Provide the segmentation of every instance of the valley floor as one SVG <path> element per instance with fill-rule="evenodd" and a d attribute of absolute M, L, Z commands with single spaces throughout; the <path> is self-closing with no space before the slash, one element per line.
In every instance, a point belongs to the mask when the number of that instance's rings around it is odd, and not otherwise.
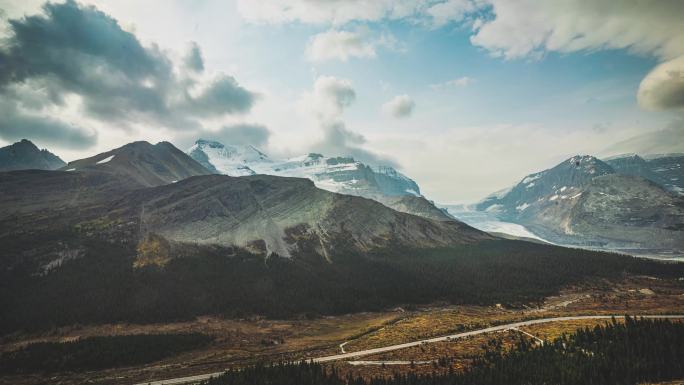
<path fill-rule="evenodd" d="M 626 314 L 684 314 L 684 282 L 643 277 L 629 277 L 618 282 L 596 281 L 565 289 L 560 295 L 547 298 L 542 304 L 532 304 L 522 309 L 509 309 L 499 306 L 442 306 L 438 304 L 412 309 L 395 308 L 390 311 L 308 319 L 285 320 L 249 319 L 233 320 L 214 317 L 201 317 L 189 322 L 145 325 L 115 324 L 96 326 L 75 326 L 38 334 L 6 336 L 0 340 L 0 351 L 7 352 L 32 342 L 45 341 L 66 341 L 90 336 L 152 333 L 197 332 L 211 335 L 216 339 L 210 346 L 147 365 L 82 373 L 64 373 L 56 374 L 0 377 L 0 384 L 40 384 L 46 382 L 64 384 L 133 384 L 213 372 L 257 362 L 292 361 L 334 355 L 344 352 L 353 352 L 464 332 L 523 320 L 575 315 Z M 423 373 L 467 367 L 472 359 L 482 353 L 482 346 L 493 338 L 499 339 L 504 347 L 509 346 L 521 336 L 535 340 L 548 340 L 581 327 L 592 326 L 607 320 L 577 320 L 533 325 L 451 341 L 436 342 L 350 360 L 330 362 L 341 372 L 365 376 L 388 376 L 396 372 L 414 372 Z"/>

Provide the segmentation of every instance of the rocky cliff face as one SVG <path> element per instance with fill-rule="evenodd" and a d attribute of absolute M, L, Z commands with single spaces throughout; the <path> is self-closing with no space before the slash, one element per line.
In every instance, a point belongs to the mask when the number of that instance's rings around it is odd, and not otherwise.
<path fill-rule="evenodd" d="M 45 170 L 51 170 L 58 169 L 66 164 L 58 157 L 45 149 L 41 150 L 36 147 L 31 141 L 24 139 L 11 145 L 0 148 L 0 171 L 6 171 L 32 169 Z"/>
<path fill-rule="evenodd" d="M 309 180 L 261 175 L 238 178 L 218 175 L 192 178 L 174 184 L 137 192 L 122 204 L 121 210 L 139 216 L 144 233 L 156 233 L 172 241 L 229 246 L 234 245 L 255 249 L 266 254 L 276 253 L 282 256 L 290 256 L 304 249 L 310 249 L 331 260 L 339 247 L 350 248 L 360 252 L 392 246 L 434 247 L 476 242 L 491 237 L 460 222 L 432 220 L 395 211 L 375 201 L 359 197 L 338 194 L 319 189 Z"/>

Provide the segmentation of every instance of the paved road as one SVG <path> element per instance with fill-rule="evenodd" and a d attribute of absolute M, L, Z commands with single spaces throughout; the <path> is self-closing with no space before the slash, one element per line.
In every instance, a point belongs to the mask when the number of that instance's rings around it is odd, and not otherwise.
<path fill-rule="evenodd" d="M 453 340 L 481 334 L 507 330 L 530 325 L 552 322 L 592 319 L 609 319 L 612 317 L 621 318 L 625 315 L 595 315 L 593 316 L 571 316 L 537 319 L 506 324 L 491 327 L 467 332 L 427 339 L 406 343 L 371 349 L 328 356 L 306 359 L 311 361 L 320 363 L 355 358 L 417 346 L 427 343 L 441 342 Z M 140 383 L 135 385 L 168 385 L 191 384 L 220 375 L 223 372 L 216 372 L 207 374 L 149 382 Z M 636 315 L 636 317 L 647 318 L 669 318 L 673 319 L 678 318 L 684 318 L 684 315 Z"/>

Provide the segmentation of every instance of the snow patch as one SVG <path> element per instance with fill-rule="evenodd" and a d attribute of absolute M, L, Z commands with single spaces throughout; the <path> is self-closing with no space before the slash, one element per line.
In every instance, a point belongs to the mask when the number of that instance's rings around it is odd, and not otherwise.
<path fill-rule="evenodd" d="M 528 176 L 524 178 L 522 182 L 523 184 L 527 184 L 536 180 L 540 178 L 543 175 L 540 173 L 536 174 L 533 174 Z"/>
<path fill-rule="evenodd" d="M 503 207 L 501 204 L 493 204 L 485 209 L 486 212 L 496 212 L 500 211 Z"/>
<path fill-rule="evenodd" d="M 102 164 L 110 162 L 115 156 L 116 155 L 112 155 L 108 157 L 101 160 L 95 163 L 98 164 Z"/>
<path fill-rule="evenodd" d="M 519 211 L 523 211 L 529 207 L 530 205 L 528 203 L 524 203 L 520 205 L 515 208 Z"/>

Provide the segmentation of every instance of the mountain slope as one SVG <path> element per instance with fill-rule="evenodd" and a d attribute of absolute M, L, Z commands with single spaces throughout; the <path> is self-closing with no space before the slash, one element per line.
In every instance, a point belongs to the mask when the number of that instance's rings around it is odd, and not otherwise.
<path fill-rule="evenodd" d="M 11 145 L 0 148 L 0 171 L 6 171 L 30 169 L 47 170 L 53 170 L 64 166 L 65 162 L 55 155 L 45 149 L 41 150 L 36 147 L 31 141 L 24 139 Z"/>
<path fill-rule="evenodd" d="M 662 181 L 661 177 L 652 171 L 644 159 L 637 157 L 624 157 L 607 161 L 613 162 L 619 173 L 607 163 L 590 156 L 576 156 L 548 170 L 529 175 L 509 191 L 488 197 L 476 206 L 478 210 L 495 212 L 504 220 L 521 224 L 543 238 L 556 243 L 634 250 L 680 253 L 684 251 L 684 200 L 643 176 Z"/>
<path fill-rule="evenodd" d="M 60 170 L 67 171 L 89 171 L 107 173 L 126 177 L 128 182 L 139 187 L 151 187 L 176 182 L 191 176 L 204 175 L 209 175 L 211 172 L 168 142 L 161 142 L 154 145 L 147 142 L 142 141 L 130 143 L 119 148 L 87 158 L 70 162 Z"/>
<path fill-rule="evenodd" d="M 174 184 L 137 192 L 121 204 L 135 215 L 139 207 L 145 210 L 141 217 L 141 226 L 146 233 L 155 233 L 173 241 L 260 248 L 267 255 L 274 252 L 282 256 L 289 256 L 308 247 L 323 257 L 330 258 L 335 254 L 335 248 L 342 243 L 348 248 L 363 252 L 373 249 L 396 246 L 433 247 L 475 242 L 491 237 L 457 221 L 435 221 L 395 211 L 371 200 L 333 193 L 316 188 L 311 181 L 299 178 L 286 178 L 262 175 L 239 178 L 218 175 L 192 178 Z"/>

